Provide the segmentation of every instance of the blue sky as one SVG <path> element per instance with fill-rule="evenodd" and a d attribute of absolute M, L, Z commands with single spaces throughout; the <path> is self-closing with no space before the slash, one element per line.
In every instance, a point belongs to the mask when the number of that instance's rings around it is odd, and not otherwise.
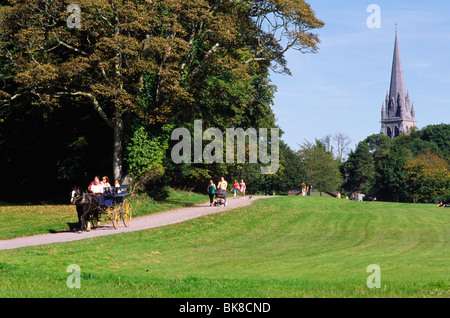
<path fill-rule="evenodd" d="M 381 107 L 389 88 L 395 37 L 395 24 L 398 24 L 399 45 L 406 87 L 415 106 L 417 125 L 419 129 L 431 124 L 450 123 L 450 1 L 446 0 L 398 0 L 394 1 L 328 0 L 307 0 L 315 12 L 317 17 L 326 23 L 325 27 L 317 31 L 321 40 L 320 49 L 317 54 L 302 54 L 296 51 L 289 51 L 286 56 L 292 76 L 272 74 L 271 79 L 278 88 L 274 101 L 273 109 L 277 119 L 277 123 L 285 133 L 282 138 L 292 149 L 297 150 L 305 140 L 312 141 L 337 132 L 346 133 L 352 140 L 352 148 L 367 136 L 380 131 Z M 371 13 L 366 12 L 369 4 L 377 4 L 381 9 L 381 28 L 369 28 L 366 22 Z"/>

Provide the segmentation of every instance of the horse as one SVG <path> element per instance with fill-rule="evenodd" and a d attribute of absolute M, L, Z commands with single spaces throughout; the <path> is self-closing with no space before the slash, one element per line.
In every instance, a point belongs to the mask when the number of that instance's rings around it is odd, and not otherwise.
<path fill-rule="evenodd" d="M 99 198 L 94 194 L 86 193 L 79 187 L 76 186 L 72 188 L 71 199 L 71 204 L 76 205 L 77 215 L 78 213 L 78 219 L 80 226 L 80 231 L 78 232 L 83 232 L 85 230 L 90 231 L 90 226 L 86 227 L 86 222 L 91 222 L 94 217 L 98 220 L 99 219 L 100 205 Z"/>

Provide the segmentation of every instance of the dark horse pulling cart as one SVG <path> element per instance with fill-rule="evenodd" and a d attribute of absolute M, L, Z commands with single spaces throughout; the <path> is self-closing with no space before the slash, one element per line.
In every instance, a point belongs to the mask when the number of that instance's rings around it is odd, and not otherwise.
<path fill-rule="evenodd" d="M 128 187 L 123 185 L 123 187 L 113 188 L 106 188 L 104 194 L 95 194 L 81 191 L 82 189 L 78 187 L 74 187 L 72 191 L 71 203 L 76 205 L 81 231 L 85 230 L 85 229 L 89 231 L 94 222 L 97 222 L 96 226 L 100 226 L 100 221 L 111 220 L 114 228 L 118 229 L 120 220 L 123 220 L 124 226 L 129 227 L 131 223 L 131 206 L 130 202 L 126 197 L 129 195 L 127 191 Z M 104 214 L 104 218 L 100 217 Z"/>

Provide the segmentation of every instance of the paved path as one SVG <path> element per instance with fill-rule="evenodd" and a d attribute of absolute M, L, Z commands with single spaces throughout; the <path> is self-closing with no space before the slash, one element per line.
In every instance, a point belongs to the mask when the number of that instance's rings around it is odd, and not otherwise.
<path fill-rule="evenodd" d="M 191 207 L 178 209 L 170 211 L 153 214 L 132 219 L 130 227 L 126 228 L 122 222 L 117 230 L 113 228 L 111 222 L 103 223 L 99 228 L 93 229 L 89 232 L 78 233 L 77 231 L 68 231 L 38 235 L 8 240 L 0 240 L 0 250 L 9 249 L 14 249 L 23 247 L 72 241 L 127 232 L 143 230 L 167 225 L 177 223 L 214 213 L 222 212 L 228 210 L 233 209 L 251 204 L 255 200 L 263 198 L 272 198 L 269 196 L 253 196 L 252 199 L 245 198 L 238 199 L 228 198 L 227 206 L 213 207 L 209 207 L 209 202 Z"/>

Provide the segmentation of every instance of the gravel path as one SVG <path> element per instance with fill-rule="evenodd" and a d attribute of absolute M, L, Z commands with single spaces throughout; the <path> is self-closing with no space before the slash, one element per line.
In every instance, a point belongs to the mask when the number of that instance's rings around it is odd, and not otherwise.
<path fill-rule="evenodd" d="M 209 207 L 209 202 L 191 207 L 173 210 L 140 217 L 132 219 L 130 227 L 126 228 L 122 222 L 117 230 L 113 228 L 111 222 L 103 223 L 99 228 L 93 229 L 89 232 L 78 233 L 77 231 L 68 231 L 38 235 L 7 240 L 0 240 L 0 250 L 22 248 L 20 247 L 32 246 L 79 240 L 101 236 L 111 235 L 126 232 L 130 232 L 148 229 L 167 225 L 181 222 L 209 214 L 216 213 L 249 205 L 255 200 L 265 198 L 271 198 L 271 196 L 253 196 L 251 199 L 247 198 L 238 199 L 228 198 L 227 206 L 213 207 Z"/>

